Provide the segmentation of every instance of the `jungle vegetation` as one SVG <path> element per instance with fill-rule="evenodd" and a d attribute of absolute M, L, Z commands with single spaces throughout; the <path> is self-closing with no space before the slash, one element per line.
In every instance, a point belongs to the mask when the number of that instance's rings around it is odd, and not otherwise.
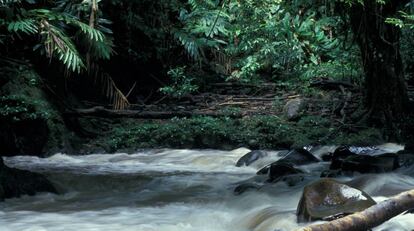
<path fill-rule="evenodd" d="M 58 0 L 54 1 L 36 0 L 0 0 L 0 71 L 2 75 L 0 87 L 4 86 L 20 70 L 32 69 L 38 73 L 37 81 L 36 86 L 46 92 L 48 100 L 62 113 L 74 108 L 84 108 L 100 105 L 113 112 L 137 110 L 142 112 L 147 104 L 174 104 L 202 93 L 215 92 L 216 83 L 246 86 L 275 85 L 274 92 L 287 92 L 313 97 L 323 94 L 312 88 L 312 84 L 318 81 L 346 82 L 358 87 L 362 97 L 350 123 L 383 129 L 391 137 L 409 137 L 411 109 L 409 86 L 413 83 L 414 64 L 413 27 L 413 1 L 379 0 L 340 0 L 336 1 L 316 0 L 157 0 Z M 18 119 L 32 107 L 21 95 L 3 93 L 1 98 L 0 114 L 3 122 Z M 64 117 L 65 125 L 83 133 L 81 124 L 69 122 Z M 38 112 L 32 112 L 33 119 L 38 116 Z M 234 107 L 229 110 L 244 110 Z"/>

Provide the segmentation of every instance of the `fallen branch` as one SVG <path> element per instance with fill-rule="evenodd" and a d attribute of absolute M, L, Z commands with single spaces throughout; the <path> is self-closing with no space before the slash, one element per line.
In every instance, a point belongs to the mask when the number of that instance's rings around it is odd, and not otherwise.
<path fill-rule="evenodd" d="M 87 109 L 74 109 L 65 113 L 66 115 L 71 116 L 90 116 L 106 118 L 128 118 L 151 119 L 168 119 L 176 117 L 186 117 L 199 116 L 222 117 L 226 116 L 233 118 L 240 118 L 243 116 L 241 113 L 237 114 L 229 114 L 221 113 L 210 111 L 203 111 L 205 112 L 197 111 L 150 111 L 128 110 L 117 110 L 107 109 L 100 106 Z"/>
<path fill-rule="evenodd" d="M 316 87 L 327 90 L 341 90 L 340 87 L 351 89 L 356 89 L 356 86 L 348 82 L 343 81 L 339 81 L 322 79 L 323 80 L 317 80 L 310 83 L 311 88 L 312 87 Z"/>
<path fill-rule="evenodd" d="M 378 226 L 392 218 L 410 209 L 414 208 L 414 190 L 404 192 L 385 201 L 379 203 L 361 212 L 350 215 L 327 223 L 313 225 L 299 229 L 298 231 L 365 231 Z"/>

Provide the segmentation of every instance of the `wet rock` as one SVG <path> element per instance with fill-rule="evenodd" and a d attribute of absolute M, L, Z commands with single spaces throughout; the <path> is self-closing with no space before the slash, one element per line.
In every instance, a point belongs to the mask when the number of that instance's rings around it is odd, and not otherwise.
<path fill-rule="evenodd" d="M 18 169 L 10 168 L 4 165 L 1 160 L 0 165 L 0 200 L 3 200 L 7 198 L 18 197 L 25 195 L 34 195 L 38 192 L 45 192 L 58 193 L 54 187 L 45 177 L 40 174 Z"/>
<path fill-rule="evenodd" d="M 263 185 L 265 185 L 268 178 L 267 176 L 263 175 L 257 175 L 259 176 L 255 176 L 243 181 L 237 183 L 237 185 L 234 190 L 234 193 L 237 195 L 244 193 L 245 191 L 252 190 L 252 189 L 256 190 L 260 189 Z"/>
<path fill-rule="evenodd" d="M 345 159 L 343 163 L 341 168 L 343 171 L 347 171 L 365 173 L 380 173 L 389 172 L 399 168 L 399 162 L 397 154 L 385 154 L 378 156 L 352 156 Z"/>
<path fill-rule="evenodd" d="M 389 172 L 394 170 L 400 167 L 399 159 L 397 154 L 386 154 L 374 156 L 364 155 L 357 155 L 353 154 L 346 157 L 340 157 L 334 156 L 330 168 L 332 170 L 337 170 L 339 169 L 346 172 L 372 173 L 380 173 Z"/>
<path fill-rule="evenodd" d="M 258 171 L 257 172 L 256 174 L 259 175 L 267 175 L 269 172 L 271 164 L 266 166 L 265 166 Z"/>
<path fill-rule="evenodd" d="M 408 153 L 405 151 L 401 152 L 399 152 L 398 155 L 399 166 L 402 167 L 408 167 L 414 165 L 414 154 L 410 153 Z"/>
<path fill-rule="evenodd" d="M 281 159 L 285 162 L 291 163 L 295 165 L 301 165 L 319 162 L 321 161 L 308 151 L 304 149 L 294 149 L 290 151 Z"/>
<path fill-rule="evenodd" d="M 304 173 L 302 170 L 295 168 L 292 164 L 285 162 L 281 161 L 277 161 L 269 165 L 258 171 L 257 175 L 245 181 L 239 183 L 239 185 L 234 189 L 234 193 L 238 195 L 248 190 L 254 189 L 257 190 L 261 188 L 266 185 L 274 184 L 281 181 L 285 182 L 289 186 L 293 186 L 303 181 L 304 179 Z"/>
<path fill-rule="evenodd" d="M 321 156 L 322 161 L 323 161 L 327 162 L 332 160 L 333 158 L 333 153 L 328 153 L 326 154 L 325 154 Z"/>
<path fill-rule="evenodd" d="M 351 151 L 350 151 L 349 147 L 345 146 L 340 146 L 342 147 L 338 147 L 331 156 L 331 162 L 330 169 L 340 169 L 342 164 L 343 160 L 350 156 L 357 155 Z"/>
<path fill-rule="evenodd" d="M 279 180 L 280 178 L 284 176 L 303 173 L 304 172 L 299 169 L 295 168 L 292 164 L 281 161 L 278 161 L 274 163 L 269 167 L 269 181 L 272 182 Z"/>
<path fill-rule="evenodd" d="M 342 171 L 340 170 L 324 170 L 326 171 L 322 171 L 320 177 L 323 178 L 335 178 L 341 176 L 342 176 Z"/>
<path fill-rule="evenodd" d="M 257 150 L 255 150 L 246 154 L 239 159 L 236 164 L 237 167 L 245 166 L 249 166 L 250 165 L 254 162 L 262 158 L 267 156 L 268 155 L 266 152 Z"/>
<path fill-rule="evenodd" d="M 414 142 L 410 142 L 406 144 L 404 150 L 406 151 L 414 154 Z"/>
<path fill-rule="evenodd" d="M 245 183 L 238 185 L 234 190 L 234 194 L 239 195 L 249 190 L 256 190 L 260 189 L 262 185 L 261 185 L 257 183 Z"/>
<path fill-rule="evenodd" d="M 338 147 L 339 146 L 329 145 L 317 145 L 319 146 L 314 146 L 309 149 L 306 149 L 316 157 L 324 161 L 330 161 L 334 152 Z"/>
<path fill-rule="evenodd" d="M 281 181 L 285 182 L 288 186 L 292 187 L 295 186 L 304 181 L 305 177 L 305 174 L 292 174 L 294 175 L 289 175 L 282 177 Z"/>
<path fill-rule="evenodd" d="M 307 104 L 306 100 L 299 98 L 295 98 L 297 99 L 292 99 L 288 101 L 284 107 L 284 111 L 287 119 L 290 120 L 295 120 L 299 118 L 301 116 L 307 105 Z"/>
<path fill-rule="evenodd" d="M 375 202 L 369 195 L 362 191 L 344 184 L 338 182 L 332 179 L 321 179 L 305 187 L 297 209 L 297 217 L 299 222 L 305 222 L 317 220 L 328 220 L 361 211 L 375 204 Z"/>
<path fill-rule="evenodd" d="M 359 169 L 361 173 L 376 172 L 385 172 L 395 170 L 398 166 L 398 156 L 395 154 L 386 153 L 384 149 L 382 149 L 375 147 L 361 147 L 345 146 L 341 146 L 335 150 L 331 157 L 331 162 L 330 169 L 336 170 L 337 169 L 341 169 L 345 171 L 356 171 Z"/>

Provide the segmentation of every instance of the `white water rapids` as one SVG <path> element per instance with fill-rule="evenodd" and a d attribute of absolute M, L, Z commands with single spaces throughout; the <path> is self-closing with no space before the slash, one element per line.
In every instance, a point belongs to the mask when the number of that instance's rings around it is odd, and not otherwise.
<path fill-rule="evenodd" d="M 251 191 L 237 196 L 232 192 L 237 183 L 253 176 L 262 163 L 257 163 L 251 167 L 235 167 L 235 162 L 249 150 L 239 149 L 233 151 L 201 150 L 155 150 L 145 151 L 134 154 L 101 154 L 81 156 L 73 156 L 59 154 L 43 159 L 35 157 L 20 157 L 5 158 L 5 163 L 9 166 L 43 173 L 51 180 L 61 193 L 60 195 L 48 194 L 41 194 L 31 197 L 26 196 L 18 199 L 9 199 L 0 204 L 0 231 L 7 231 L 177 231 L 270 231 L 281 230 L 290 231 L 307 224 L 297 224 L 295 212 L 304 185 L 319 177 L 317 169 L 323 168 L 323 163 L 305 166 L 304 170 L 314 175 L 295 187 L 288 187 L 283 181 L 263 190 Z M 414 178 L 410 176 L 414 171 L 408 169 L 395 173 L 357 176 L 352 181 L 379 201 L 397 193 L 414 188 Z M 374 230 L 410 231 L 414 229 L 414 214 L 408 214 L 396 217 Z"/>

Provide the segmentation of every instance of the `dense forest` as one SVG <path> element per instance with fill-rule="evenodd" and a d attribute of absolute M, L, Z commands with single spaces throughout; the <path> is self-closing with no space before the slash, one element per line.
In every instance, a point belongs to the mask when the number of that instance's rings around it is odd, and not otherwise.
<path fill-rule="evenodd" d="M 0 0 L 0 200 L 48 191 L 55 202 L 45 202 L 45 197 L 27 199 L 9 199 L 0 204 L 0 225 L 9 230 L 89 230 L 87 223 L 74 226 L 41 223 L 55 218 L 30 214 L 40 219 L 38 223 L 13 215 L 23 209 L 40 213 L 70 211 L 77 216 L 61 219 L 78 219 L 76 212 L 90 211 L 89 207 L 78 205 L 79 201 L 94 201 L 97 212 L 120 207 L 133 201 L 139 209 L 145 205 L 159 205 L 204 201 L 207 194 L 222 202 L 224 217 L 235 220 L 226 210 L 241 201 L 258 201 L 259 208 L 244 203 L 242 211 L 255 207 L 256 214 L 243 214 L 252 221 L 236 229 L 253 231 L 294 230 L 305 227 L 315 220 L 335 220 L 320 226 L 311 226 L 303 230 L 369 230 L 414 207 L 413 193 L 414 131 L 414 2 L 391 0 L 291 0 Z M 287 199 L 299 205 L 290 225 L 275 222 L 291 211 L 260 208 L 269 202 L 262 194 L 273 190 L 276 197 L 288 192 L 302 199 Z M 168 223 L 175 212 L 162 210 L 153 214 L 168 214 L 168 222 L 148 217 L 133 224 L 134 230 L 200 230 L 200 223 L 180 221 L 184 227 L 150 226 Z M 408 212 L 395 223 L 389 222 L 375 230 L 413 230 L 414 223 L 402 223 L 413 215 Z M 94 230 L 128 230 L 113 224 L 127 222 L 114 217 L 114 223 L 90 228 Z M 223 226 L 203 226 L 202 230 L 237 230 L 227 223 Z M 351 191 L 356 194 L 359 200 L 349 202 L 346 197 Z M 89 195 L 99 193 L 102 188 L 108 191 L 98 199 Z M 200 212 L 210 219 L 211 211 L 204 208 Z M 328 198 L 337 207 L 325 209 Z M 138 209 L 129 212 L 135 216 L 146 212 Z M 255 176 L 246 180 L 246 174 L 254 169 Z M 146 198 L 147 191 L 162 194 Z M 179 207 L 177 214 L 185 213 L 189 208 Z M 232 185 L 229 196 L 223 188 Z M 208 191 L 216 186 L 225 191 Z M 165 195 L 170 189 L 178 194 Z M 91 221 L 101 224 L 100 217 Z M 164 188 L 151 188 L 164 183 Z M 206 179 L 198 176 L 205 171 Z M 343 217 L 352 214 L 358 218 Z M 90 182 L 100 182 L 89 187 Z"/>

